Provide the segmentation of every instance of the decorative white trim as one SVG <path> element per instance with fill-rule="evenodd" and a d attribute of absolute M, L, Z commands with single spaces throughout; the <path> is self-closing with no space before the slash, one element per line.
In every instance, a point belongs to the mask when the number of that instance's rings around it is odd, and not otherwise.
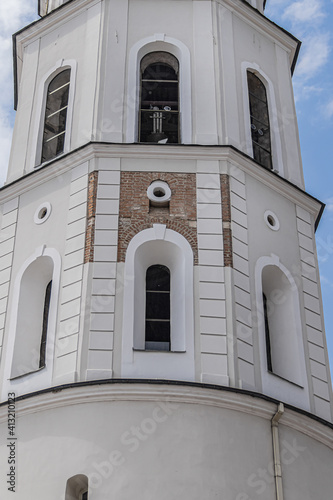
<path fill-rule="evenodd" d="M 140 377 L 194 380 L 194 324 L 193 301 L 193 254 L 191 246 L 183 236 L 161 224 L 154 224 L 152 228 L 144 230 L 133 237 L 126 252 L 124 286 L 122 350 L 122 377 Z M 166 266 L 170 269 L 171 277 L 171 346 L 172 352 L 145 352 L 145 278 L 147 267 L 156 264 L 161 264 Z"/>
<path fill-rule="evenodd" d="M 270 229 L 274 231 L 278 231 L 280 228 L 280 223 L 278 218 L 275 213 L 269 210 L 266 210 L 264 214 L 264 220 L 266 224 Z M 271 217 L 273 221 L 273 224 L 270 223 L 269 220 Z"/>
<path fill-rule="evenodd" d="M 264 256 L 259 258 L 255 267 L 255 278 L 258 336 L 259 340 L 260 370 L 262 386 L 262 392 L 276 399 L 282 399 L 286 402 L 304 409 L 310 411 L 310 403 L 308 381 L 305 359 L 304 343 L 302 331 L 302 323 L 300 313 L 300 306 L 298 289 L 294 279 L 290 272 L 281 262 L 277 255 L 271 254 L 271 256 Z M 297 349 L 299 356 L 298 362 L 299 368 L 299 376 L 301 383 L 298 385 L 272 373 L 267 370 L 266 357 L 266 348 L 265 331 L 263 301 L 262 273 L 266 266 L 277 266 L 285 276 L 291 287 L 295 323 L 294 334 L 296 335 Z"/>
<path fill-rule="evenodd" d="M 51 204 L 48 202 L 43 202 L 37 209 L 35 212 L 34 217 L 34 223 L 38 225 L 43 223 L 48 219 L 51 214 L 52 208 Z M 45 215 L 43 215 L 44 210 L 45 211 Z"/>
<path fill-rule="evenodd" d="M 282 150 L 279 126 L 278 118 L 278 114 L 273 83 L 258 64 L 244 61 L 241 66 L 243 86 L 243 98 L 244 120 L 245 143 L 246 153 L 253 158 L 253 152 L 250 123 L 251 124 L 249 105 L 249 101 L 247 77 L 247 70 L 252 71 L 265 85 L 267 94 L 270 128 L 272 155 L 272 159 L 273 171 L 279 173 L 279 175 L 284 176 L 284 172 Z"/>
<path fill-rule="evenodd" d="M 294 185 L 287 182 L 282 178 L 273 175 L 266 168 L 259 168 L 243 154 L 228 146 L 206 146 L 190 145 L 186 147 L 170 144 L 167 149 L 167 158 L 174 161 L 168 170 L 173 172 L 196 173 L 197 171 L 194 163 L 192 168 L 178 160 L 209 160 L 223 162 L 228 160 L 231 170 L 235 167 L 255 179 L 259 180 L 263 185 L 267 186 L 302 208 L 310 212 L 315 220 L 320 213 L 321 204 L 301 189 L 295 189 Z M 130 159 L 147 159 L 147 154 L 150 158 L 159 159 L 166 159 L 166 150 L 157 145 L 145 144 L 116 144 L 90 143 L 66 156 L 60 157 L 50 163 L 47 168 L 37 169 L 34 174 L 19 179 L 15 182 L 9 183 L 2 192 L 2 199 L 4 203 L 21 194 L 41 185 L 47 180 L 55 179 L 81 165 L 98 157 L 119 159 L 125 156 Z M 165 163 L 160 169 L 156 161 L 156 172 L 166 172 Z M 146 170 L 152 170 L 147 165 Z M 125 170 L 131 170 L 128 166 Z"/>
<path fill-rule="evenodd" d="M 147 190 L 147 195 L 149 199 L 153 204 L 154 205 L 158 206 L 159 205 L 164 205 L 168 203 L 170 201 L 171 197 L 171 190 L 169 186 L 166 182 L 157 180 L 151 183 Z M 161 196 L 157 196 L 154 194 L 158 191 L 165 193 Z"/>
<path fill-rule="evenodd" d="M 20 418 L 37 413 L 81 404 L 95 407 L 97 403 L 103 403 L 127 401 L 163 402 L 208 406 L 240 412 L 269 421 L 276 412 L 277 405 L 273 402 L 249 394 L 197 386 L 164 384 L 139 383 L 133 384 L 115 383 L 102 385 L 98 385 L 75 386 L 56 392 L 49 392 L 16 402 Z M 285 426 L 293 429 L 333 449 L 333 429 L 307 416 L 286 407 L 280 422 Z M 0 409 L 0 424 L 6 424 L 8 417 L 7 405 L 3 405 Z"/>
<path fill-rule="evenodd" d="M 42 166 L 41 160 L 43 136 L 45 117 L 45 110 L 48 86 L 52 79 L 58 74 L 66 69 L 71 69 L 69 91 L 68 106 L 67 111 L 64 150 L 62 154 L 67 154 L 70 150 L 73 113 L 77 67 L 77 62 L 74 60 L 67 60 L 61 59 L 41 78 L 38 88 L 33 122 L 32 127 L 32 143 L 33 147 L 30 160 L 31 164 L 31 169 Z"/>
<path fill-rule="evenodd" d="M 16 276 L 13 289 L 12 305 L 5 352 L 4 382 L 2 390 L 2 399 L 6 399 L 8 392 L 14 392 L 19 395 L 49 387 L 52 385 L 52 381 L 54 358 L 56 331 L 57 313 L 60 284 L 61 260 L 59 252 L 53 248 L 47 248 L 43 246 L 36 248 L 35 252 L 24 262 Z M 19 302 L 22 277 L 30 265 L 40 257 L 50 257 L 53 262 L 52 291 L 49 311 L 46 353 L 46 366 L 42 369 L 25 375 L 21 377 L 10 380 L 15 346 Z"/>
<path fill-rule="evenodd" d="M 179 61 L 179 74 L 180 128 L 180 143 L 189 145 L 192 141 L 191 91 L 191 75 L 190 52 L 187 46 L 182 42 L 176 39 L 163 34 L 156 34 L 140 40 L 134 44 L 130 51 L 128 61 L 128 77 L 127 100 L 127 123 L 126 142 L 131 143 L 138 142 L 138 120 L 140 93 L 140 62 L 145 55 L 151 52 L 160 51 L 164 51 L 174 55 Z"/>

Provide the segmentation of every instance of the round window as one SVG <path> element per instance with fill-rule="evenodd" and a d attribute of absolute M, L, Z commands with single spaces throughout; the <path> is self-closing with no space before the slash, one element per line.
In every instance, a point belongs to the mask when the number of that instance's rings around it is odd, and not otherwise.
<path fill-rule="evenodd" d="M 39 206 L 35 212 L 34 217 L 34 222 L 37 224 L 41 224 L 45 222 L 49 217 L 51 213 L 51 205 L 49 202 L 45 202 Z"/>
<path fill-rule="evenodd" d="M 267 210 L 264 214 L 264 219 L 266 223 L 269 228 L 275 231 L 278 231 L 280 227 L 280 223 L 277 217 L 274 212 Z"/>
<path fill-rule="evenodd" d="M 147 188 L 147 195 L 153 206 L 167 206 L 170 200 L 171 196 L 171 190 L 169 186 L 166 182 L 162 181 L 155 181 Z"/>

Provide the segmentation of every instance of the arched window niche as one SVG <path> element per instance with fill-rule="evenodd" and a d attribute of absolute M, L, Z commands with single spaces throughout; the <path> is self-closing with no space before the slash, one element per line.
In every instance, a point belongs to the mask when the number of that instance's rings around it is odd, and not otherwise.
<path fill-rule="evenodd" d="M 35 149 L 32 153 L 32 161 L 35 168 L 70 151 L 74 98 L 76 75 L 76 61 L 72 60 L 61 60 L 44 75 L 40 80 L 35 106 L 36 112 L 32 128 L 33 134 L 33 144 L 35 144 Z"/>
<path fill-rule="evenodd" d="M 68 106 L 70 85 L 70 69 L 64 69 L 52 79 L 48 86 L 46 98 L 44 125 L 41 162 L 43 163 L 52 159 L 63 153 L 64 149 L 66 132 Z"/>
<path fill-rule="evenodd" d="M 283 176 L 284 172 L 282 157 L 282 150 L 277 108 L 273 83 L 260 67 L 257 63 L 242 62 L 243 93 L 244 121 L 246 144 L 246 153 L 267 169 L 270 169 Z"/>
<path fill-rule="evenodd" d="M 178 88 L 178 111 L 175 106 L 167 103 L 161 107 L 167 106 L 171 107 L 171 110 L 164 110 L 166 118 L 172 114 L 171 124 L 174 129 L 172 135 L 173 137 L 170 142 L 178 142 L 184 144 L 192 143 L 191 91 L 191 75 L 190 52 L 188 48 L 183 42 L 163 34 L 155 34 L 155 35 L 142 39 L 132 46 L 129 55 L 127 95 L 127 120 L 126 143 L 141 142 L 140 131 L 141 117 L 141 88 L 143 71 L 147 69 L 146 64 L 152 57 L 152 64 L 160 62 L 170 68 L 172 75 L 173 86 Z M 174 121 L 178 114 L 178 141 L 175 140 L 175 132 Z M 164 140 L 167 138 L 162 136 L 159 140 Z M 155 124 L 159 125 L 155 119 Z M 175 101 L 174 97 L 170 100 Z"/>
<path fill-rule="evenodd" d="M 53 368 L 54 356 L 57 308 L 59 289 L 61 261 L 60 255 L 56 250 L 51 248 L 39 247 L 35 252 L 22 266 L 15 279 L 12 297 L 12 311 L 11 309 L 5 368 L 5 378 L 10 388 L 18 393 L 22 393 L 29 382 L 29 391 L 35 390 L 51 385 Z"/>
<path fill-rule="evenodd" d="M 66 486 L 65 500 L 89 500 L 88 493 L 88 477 L 82 474 L 78 474 L 68 479 Z"/>
<path fill-rule="evenodd" d="M 154 377 L 174 379 L 194 380 L 194 332 L 193 309 L 193 253 L 190 244 L 183 236 L 161 224 L 154 224 L 152 228 L 141 231 L 133 238 L 129 244 L 126 255 L 124 274 L 123 327 L 122 346 L 122 377 Z M 153 349 L 147 344 L 146 319 L 146 309 L 147 271 L 158 266 L 163 269 L 164 274 L 170 273 L 170 292 L 166 299 L 170 301 L 170 340 L 166 337 L 162 338 L 163 347 L 154 344 Z"/>
<path fill-rule="evenodd" d="M 163 351 L 171 351 L 170 304 L 170 271 L 168 267 L 157 264 L 147 267 L 146 276 L 145 333 L 145 349 L 148 350 Z"/>
<path fill-rule="evenodd" d="M 249 98 L 250 115 L 251 125 L 251 132 L 253 157 L 256 161 L 266 168 L 270 170 L 272 169 L 272 156 L 271 143 L 270 120 L 268 105 L 266 88 L 262 80 L 251 71 L 247 71 L 247 78 Z"/>
<path fill-rule="evenodd" d="M 305 408 L 309 408 L 308 382 L 306 369 L 298 289 L 295 281 L 290 272 L 282 265 L 277 256 L 273 255 L 269 257 L 261 257 L 256 264 L 257 323 L 258 329 L 261 375 L 263 388 L 263 392 L 292 404 L 297 403 Z"/>
<path fill-rule="evenodd" d="M 141 77 L 140 86 L 139 134 L 139 142 L 158 143 L 179 143 L 180 134 L 179 119 L 179 63 L 176 57 L 169 53 L 159 51 L 150 53 L 143 57 L 140 64 L 140 73 Z"/>

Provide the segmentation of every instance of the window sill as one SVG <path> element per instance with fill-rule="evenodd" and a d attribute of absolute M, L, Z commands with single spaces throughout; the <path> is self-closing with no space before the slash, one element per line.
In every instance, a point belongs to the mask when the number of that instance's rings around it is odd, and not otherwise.
<path fill-rule="evenodd" d="M 172 350 L 168 351 L 164 350 L 151 350 L 142 348 L 133 348 L 133 351 L 137 352 L 141 352 L 158 353 L 173 354 L 186 353 L 186 351 L 184 350 L 178 351 Z"/>
<path fill-rule="evenodd" d="M 301 389 L 304 389 L 304 386 L 292 381 L 281 376 L 271 371 L 267 370 L 267 372 L 270 376 L 275 377 L 288 383 L 293 385 L 293 386 L 297 387 Z"/>
<path fill-rule="evenodd" d="M 45 366 L 42 367 L 23 374 L 12 377 L 10 377 L 10 381 L 19 379 L 24 377 L 41 371 L 47 367 Z"/>

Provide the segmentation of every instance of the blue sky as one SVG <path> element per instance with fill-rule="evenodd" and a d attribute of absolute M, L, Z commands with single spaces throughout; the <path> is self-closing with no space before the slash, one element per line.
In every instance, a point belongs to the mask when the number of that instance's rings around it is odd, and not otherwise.
<path fill-rule="evenodd" d="M 333 131 L 333 41 L 333 0 L 267 0 L 266 16 L 293 34 L 302 41 L 301 51 L 293 80 L 297 111 L 306 188 L 310 194 L 325 202 L 327 206 L 317 232 L 317 246 L 320 269 L 327 339 L 332 369 L 333 373 L 333 167 L 332 153 Z M 0 0 L 0 85 L 1 89 L 0 102 L 0 185 L 4 182 L 7 168 L 14 116 L 13 110 L 12 51 L 11 34 L 38 18 L 37 11 L 38 0 Z"/>

